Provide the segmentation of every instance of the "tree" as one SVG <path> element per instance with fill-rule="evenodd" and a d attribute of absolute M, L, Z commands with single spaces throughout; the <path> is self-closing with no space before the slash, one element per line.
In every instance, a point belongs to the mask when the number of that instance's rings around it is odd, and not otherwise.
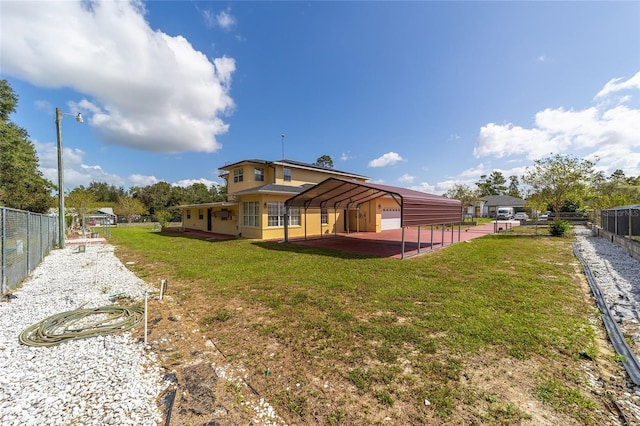
<path fill-rule="evenodd" d="M 328 155 L 323 155 L 319 157 L 318 158 L 314 164 L 318 166 L 329 168 L 333 168 L 334 164 L 332 158 Z"/>
<path fill-rule="evenodd" d="M 479 197 L 484 197 L 492 195 L 503 195 L 507 192 L 506 180 L 501 172 L 496 170 L 492 172 L 490 176 L 484 175 L 481 176 L 480 181 L 476 182 L 476 186 L 478 187 L 478 193 Z"/>
<path fill-rule="evenodd" d="M 592 184 L 596 176 L 594 169 L 594 163 L 588 160 L 557 154 L 543 159 L 535 160 L 533 167 L 529 167 L 521 180 L 530 187 L 531 193 L 530 198 L 532 203 L 539 205 L 544 203 L 550 205 L 555 213 L 555 223 L 559 222 L 561 209 L 566 200 L 581 201 L 589 198 L 591 194 Z"/>
<path fill-rule="evenodd" d="M 593 197 L 589 200 L 589 204 L 592 208 L 599 209 L 640 203 L 640 178 L 636 177 L 627 177 L 622 170 L 618 169 L 612 173 L 608 179 L 604 177 L 603 173 L 598 174 L 598 178 L 594 184 L 595 190 Z"/>
<path fill-rule="evenodd" d="M 156 218 L 162 228 L 166 227 L 168 223 L 172 216 L 171 212 L 167 210 L 159 210 L 155 212 L 155 214 Z"/>
<path fill-rule="evenodd" d="M 95 196 L 95 200 L 99 202 L 118 202 L 119 198 L 125 195 L 124 187 L 117 188 L 113 185 L 110 185 L 104 182 L 91 182 L 89 185 L 88 190 L 92 192 Z"/>
<path fill-rule="evenodd" d="M 626 181 L 626 177 L 624 171 L 620 169 L 616 169 L 611 175 L 609 178 L 609 180 L 614 182 L 621 181 Z"/>
<path fill-rule="evenodd" d="M 70 192 L 66 199 L 66 206 L 74 209 L 79 220 L 83 221 L 84 217 L 88 215 L 93 209 L 93 205 L 95 202 L 95 194 L 81 185 Z M 84 232 L 84 222 L 82 222 L 82 223 Z"/>
<path fill-rule="evenodd" d="M 135 196 L 144 206 L 152 216 L 156 210 L 162 210 L 175 205 L 179 204 L 179 200 L 177 200 L 175 192 L 172 189 L 171 185 L 163 181 L 140 189 L 136 192 Z"/>
<path fill-rule="evenodd" d="M 0 204 L 12 208 L 27 210 L 39 213 L 46 213 L 53 204 L 52 191 L 55 187 L 53 183 L 43 177 L 42 173 L 38 170 L 39 162 L 35 149 L 26 130 L 18 126 L 9 120 L 9 115 L 16 111 L 18 97 L 6 80 L 0 80 Z"/>
<path fill-rule="evenodd" d="M 478 192 L 474 190 L 470 187 L 466 185 L 460 184 L 456 184 L 445 193 L 448 198 L 460 200 L 461 202 L 463 217 L 465 217 L 466 211 L 468 207 L 473 205 L 478 198 Z"/>
<path fill-rule="evenodd" d="M 145 215 L 147 212 L 143 204 L 137 199 L 129 197 L 121 197 L 118 202 L 118 205 L 114 208 L 114 212 L 119 216 L 125 217 L 128 223 L 132 222 L 135 216 Z"/>
<path fill-rule="evenodd" d="M 519 185 L 519 181 L 517 176 L 513 175 L 509 177 L 509 185 L 507 193 L 507 195 L 517 198 L 522 198 L 521 194 L 518 187 Z"/>

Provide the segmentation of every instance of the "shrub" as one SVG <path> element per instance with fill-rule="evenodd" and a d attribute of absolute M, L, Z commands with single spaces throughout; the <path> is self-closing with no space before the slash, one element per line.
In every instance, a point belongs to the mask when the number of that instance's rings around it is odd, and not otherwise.
<path fill-rule="evenodd" d="M 564 236 L 571 228 L 571 226 L 568 221 L 562 220 L 555 222 L 555 221 L 549 225 L 549 231 L 552 236 Z"/>

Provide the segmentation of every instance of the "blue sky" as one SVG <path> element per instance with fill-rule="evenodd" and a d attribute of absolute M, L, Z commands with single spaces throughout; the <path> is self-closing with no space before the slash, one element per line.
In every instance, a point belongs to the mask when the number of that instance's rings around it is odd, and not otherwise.
<path fill-rule="evenodd" d="M 70 115 L 62 119 L 66 190 L 95 181 L 126 187 L 165 181 L 172 184 L 219 183 L 218 167 L 244 159 L 278 160 L 284 158 L 311 163 L 323 155 L 331 155 L 336 169 L 368 176 L 374 182 L 442 194 L 455 183 L 473 185 L 483 175 L 499 169 L 505 176 L 520 175 L 537 159 L 556 153 L 598 160 L 597 167 L 608 175 L 618 168 L 630 176 L 640 175 L 640 2 L 344 2 L 54 1 L 0 1 L 0 77 L 8 80 L 21 99 L 12 120 L 27 129 L 37 149 L 44 175 L 56 183 L 55 106 L 69 113 L 81 112 L 86 120 L 80 126 Z"/>

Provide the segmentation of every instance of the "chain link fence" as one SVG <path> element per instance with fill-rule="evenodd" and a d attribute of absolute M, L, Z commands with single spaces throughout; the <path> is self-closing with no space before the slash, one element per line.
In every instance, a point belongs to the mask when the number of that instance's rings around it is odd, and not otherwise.
<path fill-rule="evenodd" d="M 2 265 L 1 270 L 1 291 L 3 295 L 16 288 L 39 264 L 46 255 L 57 245 L 58 237 L 58 226 L 57 217 L 48 216 L 4 207 L 0 207 L 0 248 Z"/>
<path fill-rule="evenodd" d="M 594 223 L 598 224 L 601 228 L 615 235 L 632 239 L 640 240 L 640 204 L 636 205 L 631 205 L 599 210 L 595 212 L 595 218 Z"/>

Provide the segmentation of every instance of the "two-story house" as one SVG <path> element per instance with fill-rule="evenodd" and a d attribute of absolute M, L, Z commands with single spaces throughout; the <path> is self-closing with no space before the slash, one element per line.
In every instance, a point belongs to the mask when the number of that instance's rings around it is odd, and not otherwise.
<path fill-rule="evenodd" d="M 181 206 L 183 223 L 184 228 L 265 240 L 283 238 L 284 202 L 289 198 L 330 177 L 335 177 L 365 182 L 368 177 L 311 164 L 288 160 L 270 161 L 251 159 L 225 165 L 219 169 L 221 178 L 226 179 L 227 201 L 223 202 Z M 335 231 L 336 216 L 328 215 L 326 211 L 309 213 L 306 221 L 301 219 L 299 209 L 292 209 L 289 214 L 289 230 L 291 236 L 306 235 L 316 235 Z M 319 215 L 323 217 L 311 217 Z"/>

